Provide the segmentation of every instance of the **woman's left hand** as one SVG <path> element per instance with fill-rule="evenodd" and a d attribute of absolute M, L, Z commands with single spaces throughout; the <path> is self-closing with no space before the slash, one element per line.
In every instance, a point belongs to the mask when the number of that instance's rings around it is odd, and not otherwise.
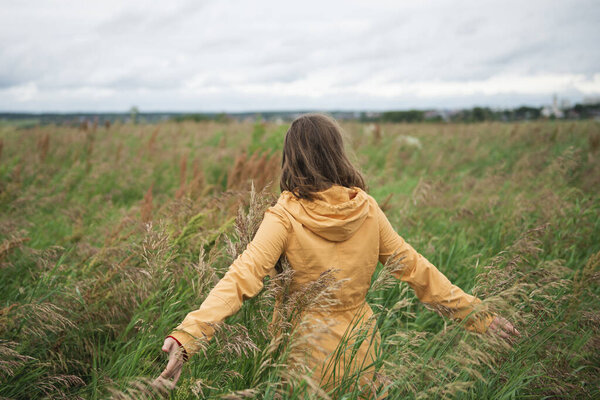
<path fill-rule="evenodd" d="M 183 355 L 179 345 L 173 338 L 167 336 L 162 347 L 162 351 L 169 353 L 169 359 L 166 367 L 159 377 L 155 379 L 153 385 L 163 388 L 174 389 L 181 374 L 183 363 Z"/>
<path fill-rule="evenodd" d="M 496 316 L 492 321 L 488 329 L 488 332 L 499 335 L 502 338 L 510 341 L 517 337 L 521 336 L 520 332 L 515 328 L 511 322 L 502 317 Z"/>

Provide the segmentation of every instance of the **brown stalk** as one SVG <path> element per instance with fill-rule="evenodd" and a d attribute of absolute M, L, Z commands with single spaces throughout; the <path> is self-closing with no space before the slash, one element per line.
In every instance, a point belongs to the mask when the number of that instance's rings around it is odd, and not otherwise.
<path fill-rule="evenodd" d="M 187 155 L 184 154 L 181 158 L 180 160 L 179 171 L 179 187 L 176 192 L 175 194 L 175 198 L 177 199 L 181 199 L 185 193 L 186 186 L 187 164 Z"/>
<path fill-rule="evenodd" d="M 21 238 L 17 238 L 6 240 L 0 245 L 0 260 L 4 259 L 9 253 L 12 250 L 19 247 L 24 243 L 30 240 L 31 239 L 27 237 L 23 237 Z"/>
<path fill-rule="evenodd" d="M 153 190 L 153 183 L 144 196 L 142 203 L 141 212 L 141 218 L 144 223 L 148 223 L 148 222 L 152 221 L 153 199 L 152 188 Z"/>
<path fill-rule="evenodd" d="M 49 147 L 49 142 L 50 138 L 48 133 L 46 133 L 43 135 L 38 139 L 37 146 L 40 161 L 43 162 L 46 158 L 48 153 Z"/>

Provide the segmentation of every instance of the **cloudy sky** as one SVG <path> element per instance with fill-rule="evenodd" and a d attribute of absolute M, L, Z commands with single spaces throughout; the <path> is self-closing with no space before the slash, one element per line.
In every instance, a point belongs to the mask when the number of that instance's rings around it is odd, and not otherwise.
<path fill-rule="evenodd" d="M 594 0 L 406 1 L 224 1 L 0 0 L 0 111 L 125 111 L 135 104 L 143 111 L 241 111 L 301 109 L 363 109 L 372 110 L 486 105 L 504 107 L 526 104 L 539 105 L 550 102 L 552 93 L 573 102 L 600 95 L 600 2 Z"/>

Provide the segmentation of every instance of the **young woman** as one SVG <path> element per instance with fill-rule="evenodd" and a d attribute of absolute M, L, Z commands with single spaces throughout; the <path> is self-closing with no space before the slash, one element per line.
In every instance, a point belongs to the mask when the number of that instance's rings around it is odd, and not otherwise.
<path fill-rule="evenodd" d="M 417 252 L 396 233 L 375 200 L 367 194 L 364 179 L 346 157 L 340 127 L 332 118 L 319 114 L 307 114 L 293 121 L 285 137 L 280 185 L 282 192 L 277 204 L 268 209 L 254 238 L 206 298 L 198 310 L 189 313 L 181 324 L 165 339 L 162 350 L 169 353 L 169 363 L 158 379 L 161 384 L 174 387 L 180 376 L 184 358 L 198 351 L 199 341 L 209 340 L 214 333 L 213 327 L 238 311 L 244 300 L 258 294 L 263 287 L 263 278 L 271 273 L 281 255 L 285 255 L 294 273 L 290 291 L 299 290 L 308 283 L 316 281 L 325 271 L 332 271 L 338 283 L 331 296 L 331 307 L 307 310 L 303 313 L 300 336 L 313 336 L 307 359 L 313 371 L 312 379 L 329 388 L 336 383 L 331 380 L 332 369 L 327 366 L 340 343 L 352 336 L 348 334 L 357 320 L 367 321 L 369 333 L 375 327 L 371 309 L 365 300 L 377 262 L 387 263 L 390 256 L 403 266 L 393 273 L 399 280 L 407 282 L 415 291 L 419 299 L 453 318 L 461 320 L 471 313 L 480 301 L 452 284 L 438 269 Z M 520 333 L 504 318 L 486 315 L 481 318 L 471 318 L 464 322 L 467 329 L 483 333 L 489 329 L 507 338 Z M 374 359 L 375 346 L 368 340 L 364 340 L 353 358 L 338 357 L 336 371 L 358 370 Z M 362 383 L 373 379 L 372 370 L 365 368 Z M 316 321 L 326 321 L 326 328 Z"/>

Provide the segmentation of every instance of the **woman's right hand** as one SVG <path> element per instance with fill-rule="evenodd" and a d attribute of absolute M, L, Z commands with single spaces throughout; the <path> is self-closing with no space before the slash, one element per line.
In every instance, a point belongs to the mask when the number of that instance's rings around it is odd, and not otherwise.
<path fill-rule="evenodd" d="M 169 356 L 168 362 L 166 367 L 160 375 L 154 382 L 154 385 L 170 389 L 174 389 L 182 372 L 183 362 L 183 352 L 176 340 L 170 337 L 167 337 L 164 342 L 162 347 L 162 351 L 167 352 Z"/>
<path fill-rule="evenodd" d="M 517 337 L 520 337 L 521 335 L 519 331 L 509 321 L 502 317 L 496 316 L 492 321 L 488 329 L 489 332 L 498 335 L 502 338 L 509 341 L 513 340 Z"/>

